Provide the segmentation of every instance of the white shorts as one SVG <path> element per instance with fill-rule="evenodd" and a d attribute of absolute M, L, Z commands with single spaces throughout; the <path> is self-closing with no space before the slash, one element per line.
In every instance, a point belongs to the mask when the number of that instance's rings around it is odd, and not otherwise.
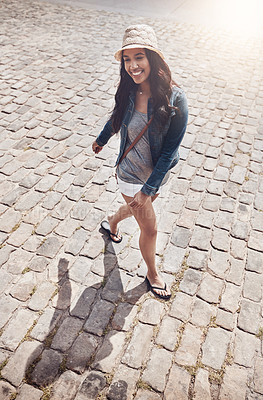
<path fill-rule="evenodd" d="M 139 184 L 136 184 L 128 183 L 122 180 L 118 177 L 117 176 L 117 180 L 120 191 L 123 194 L 130 197 L 134 197 L 136 193 L 137 193 L 142 189 L 143 185 Z M 160 189 L 159 189 L 156 194 L 158 194 L 160 193 Z"/>

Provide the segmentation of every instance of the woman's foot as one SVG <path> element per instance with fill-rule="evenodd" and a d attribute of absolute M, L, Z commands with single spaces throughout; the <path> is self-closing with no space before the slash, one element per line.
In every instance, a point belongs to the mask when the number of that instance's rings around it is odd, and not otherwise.
<path fill-rule="evenodd" d="M 118 232 L 116 233 L 112 232 L 111 229 L 109 222 L 106 220 L 105 220 L 101 222 L 101 228 L 105 230 L 109 236 L 109 237 L 112 241 L 116 243 L 120 243 L 122 241 L 122 237 Z"/>
<path fill-rule="evenodd" d="M 117 225 L 114 220 L 114 215 L 108 217 L 108 221 L 110 226 L 110 236 L 112 240 L 113 241 L 118 242 L 122 239 L 122 235 L 119 234 L 118 230 Z"/>
<path fill-rule="evenodd" d="M 171 293 L 170 290 L 164 282 L 159 275 L 154 276 L 156 277 L 150 278 L 150 276 L 146 276 L 146 281 L 149 287 L 152 292 L 153 293 L 160 298 L 163 299 L 167 300 L 168 299 L 171 297 Z"/>

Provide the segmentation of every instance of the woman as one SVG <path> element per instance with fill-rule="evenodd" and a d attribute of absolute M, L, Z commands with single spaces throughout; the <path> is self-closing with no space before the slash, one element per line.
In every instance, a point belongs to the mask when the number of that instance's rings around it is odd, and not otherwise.
<path fill-rule="evenodd" d="M 139 246 L 148 269 L 146 279 L 148 286 L 155 295 L 163 299 L 169 299 L 171 295 L 170 290 L 164 282 L 157 270 L 155 260 L 157 231 L 156 218 L 152 203 L 157 198 L 161 186 L 167 182 L 170 170 L 179 160 L 178 148 L 185 133 L 188 115 L 187 102 L 183 90 L 177 87 L 172 80 L 170 70 L 164 59 L 163 55 L 158 48 L 155 34 L 152 28 L 147 25 L 134 25 L 127 28 L 124 35 L 122 48 L 115 53 L 115 58 L 121 62 L 120 75 L 120 82 L 115 97 L 115 105 L 112 115 L 92 146 L 94 152 L 99 153 L 112 135 L 120 130 L 120 152 L 116 163 L 117 167 L 117 179 L 119 188 L 126 203 L 113 215 L 107 221 L 103 221 L 101 225 L 107 232 L 112 241 L 119 243 L 122 238 L 118 231 L 118 223 L 127 217 L 134 216 L 140 228 Z M 135 145 L 134 141 L 140 133 L 142 135 Z M 132 144 L 134 145 L 128 153 L 124 153 Z"/>

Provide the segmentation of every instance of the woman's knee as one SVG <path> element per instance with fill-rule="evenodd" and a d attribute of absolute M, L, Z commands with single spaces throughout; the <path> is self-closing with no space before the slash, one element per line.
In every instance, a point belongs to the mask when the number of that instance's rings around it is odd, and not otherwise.
<path fill-rule="evenodd" d="M 151 224 L 147 225 L 140 226 L 141 233 L 142 233 L 148 237 L 151 238 L 156 238 L 157 236 L 157 225 L 155 224 Z"/>

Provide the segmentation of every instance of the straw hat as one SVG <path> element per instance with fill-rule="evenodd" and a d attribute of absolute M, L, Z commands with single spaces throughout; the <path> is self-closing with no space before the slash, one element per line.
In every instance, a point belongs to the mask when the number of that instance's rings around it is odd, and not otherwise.
<path fill-rule="evenodd" d="M 122 55 L 122 51 L 126 49 L 139 48 L 146 48 L 155 52 L 162 58 L 164 58 L 163 54 L 158 48 L 157 39 L 153 28 L 145 24 L 140 24 L 138 25 L 132 25 L 128 27 L 125 31 L 123 39 L 122 48 L 115 53 L 115 57 L 117 61 L 121 61 Z"/>

